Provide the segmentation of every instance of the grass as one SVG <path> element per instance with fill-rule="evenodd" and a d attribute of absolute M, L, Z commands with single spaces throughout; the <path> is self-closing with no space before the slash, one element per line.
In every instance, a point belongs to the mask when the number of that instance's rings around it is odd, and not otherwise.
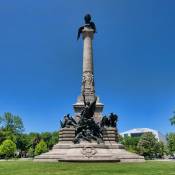
<path fill-rule="evenodd" d="M 166 162 L 148 161 L 144 163 L 44 163 L 28 161 L 2 161 L 4 162 L 0 162 L 0 175 L 175 175 L 175 162 Z"/>

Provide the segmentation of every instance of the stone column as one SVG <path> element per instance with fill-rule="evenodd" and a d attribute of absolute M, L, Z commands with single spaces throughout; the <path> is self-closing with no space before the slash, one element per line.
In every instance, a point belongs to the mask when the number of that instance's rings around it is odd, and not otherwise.
<path fill-rule="evenodd" d="M 93 50 L 92 43 L 94 31 L 92 30 L 94 29 L 84 28 L 82 35 L 84 43 L 83 52 L 83 72 L 82 83 L 82 87 L 81 92 L 82 90 L 82 95 L 85 94 L 86 100 L 87 101 L 93 101 L 95 96 L 94 80 L 93 69 Z"/>
<path fill-rule="evenodd" d="M 83 32 L 82 30 L 83 46 L 83 70 L 82 81 L 81 90 L 81 94 L 78 98 L 76 104 L 73 105 L 74 110 L 76 114 L 76 115 L 80 115 L 80 113 L 82 110 L 84 106 L 83 98 L 83 94 L 85 95 L 86 103 L 87 101 L 91 102 L 93 101 L 95 97 L 94 74 L 93 54 L 93 49 L 92 42 L 94 34 L 94 30 L 90 28 L 84 27 Z M 101 119 L 101 114 L 104 105 L 101 103 L 100 102 L 99 97 L 97 97 L 96 108 L 94 116 L 95 120 L 100 121 Z"/>

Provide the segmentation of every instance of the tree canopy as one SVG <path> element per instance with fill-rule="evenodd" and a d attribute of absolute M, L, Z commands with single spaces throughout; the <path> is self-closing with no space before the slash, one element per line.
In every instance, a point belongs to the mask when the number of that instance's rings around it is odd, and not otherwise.
<path fill-rule="evenodd" d="M 170 119 L 171 125 L 175 125 L 175 112 L 174 110 L 173 115 Z"/>
<path fill-rule="evenodd" d="M 5 112 L 7 113 L 4 113 L 4 115 L 0 116 L 0 126 L 1 130 L 14 133 L 14 134 L 18 134 L 23 132 L 24 130 L 24 126 L 22 120 L 18 115 L 14 115 L 9 112 Z"/>

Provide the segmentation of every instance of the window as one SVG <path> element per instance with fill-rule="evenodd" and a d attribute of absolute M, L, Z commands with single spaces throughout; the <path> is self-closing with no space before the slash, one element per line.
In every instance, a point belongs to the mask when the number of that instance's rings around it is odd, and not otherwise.
<path fill-rule="evenodd" d="M 139 137 L 143 135 L 145 133 L 131 133 L 131 137 Z"/>

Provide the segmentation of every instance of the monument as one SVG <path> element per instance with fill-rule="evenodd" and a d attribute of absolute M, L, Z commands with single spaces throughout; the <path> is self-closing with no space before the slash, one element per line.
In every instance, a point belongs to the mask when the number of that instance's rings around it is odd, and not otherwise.
<path fill-rule="evenodd" d="M 74 117 L 69 115 L 70 114 L 65 115 L 63 121 L 60 121 L 61 128 L 59 132 L 59 143 L 53 146 L 53 149 L 48 152 L 35 157 L 34 161 L 50 161 L 81 162 L 94 162 L 92 161 L 99 162 L 103 161 L 110 162 L 143 162 L 144 158 L 143 157 L 125 150 L 123 145 L 117 143 L 117 135 L 118 137 L 117 124 L 118 116 L 112 113 L 107 116 L 102 116 L 102 113 L 104 105 L 100 101 L 99 97 L 95 96 L 94 70 L 93 57 L 93 49 L 92 42 L 94 35 L 96 32 L 96 28 L 95 23 L 91 21 L 91 17 L 88 13 L 84 18 L 85 22 L 85 25 L 81 26 L 78 31 L 77 40 L 82 35 L 83 40 L 84 44 L 83 51 L 83 70 L 81 90 L 81 94 L 78 98 L 76 103 L 73 106 L 75 113 Z"/>
<path fill-rule="evenodd" d="M 86 99 L 86 101 L 92 102 L 94 100 L 95 96 L 95 91 L 94 74 L 93 55 L 93 51 L 92 42 L 94 35 L 95 32 L 96 34 L 96 27 L 94 23 L 92 22 L 91 21 L 91 17 L 90 15 L 86 15 L 84 18 L 85 22 L 85 25 L 79 28 L 78 32 L 77 39 L 79 39 L 81 34 L 84 42 L 83 53 L 83 75 L 82 77 L 81 96 L 78 97 L 77 102 L 77 103 L 73 105 L 75 113 L 79 115 L 84 107 L 83 96 L 84 95 Z M 96 106 L 95 110 L 94 117 L 96 121 L 100 121 L 101 117 L 102 117 L 101 114 L 103 110 L 103 104 L 99 102 L 99 97 L 97 97 Z"/>

